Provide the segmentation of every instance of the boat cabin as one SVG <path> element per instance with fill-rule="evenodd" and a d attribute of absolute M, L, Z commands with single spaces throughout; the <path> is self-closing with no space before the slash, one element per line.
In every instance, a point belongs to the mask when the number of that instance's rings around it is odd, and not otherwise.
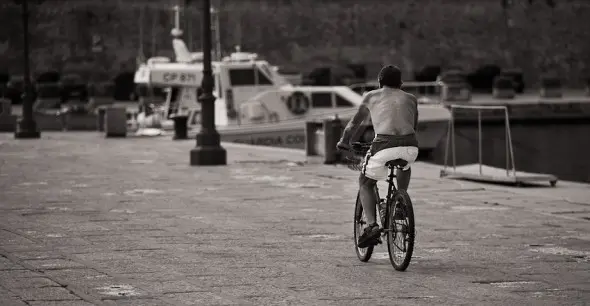
<path fill-rule="evenodd" d="M 220 61 L 212 62 L 214 85 L 216 124 L 222 126 L 268 123 L 328 115 L 344 109 L 355 109 L 361 103 L 362 97 L 347 87 L 293 87 L 277 70 L 266 61 L 258 59 L 256 53 L 236 52 Z M 201 61 L 172 63 L 166 58 L 152 58 L 145 64 L 140 66 L 135 75 L 135 83 L 169 88 L 165 103 L 165 117 L 169 119 L 175 114 L 189 114 L 189 125 L 197 125 L 199 121 L 201 107 L 197 101 L 203 76 L 203 66 Z"/>

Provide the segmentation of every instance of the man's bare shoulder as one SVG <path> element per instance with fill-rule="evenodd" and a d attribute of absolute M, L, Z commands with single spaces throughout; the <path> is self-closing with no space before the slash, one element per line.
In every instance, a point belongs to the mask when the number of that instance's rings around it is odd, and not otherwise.
<path fill-rule="evenodd" d="M 363 95 L 364 96 L 369 96 L 367 97 L 373 96 L 377 94 L 382 92 L 383 90 L 382 88 L 378 88 L 376 89 L 364 92 Z"/>
<path fill-rule="evenodd" d="M 417 103 L 417 99 L 415 95 L 411 93 L 404 91 L 403 91 L 405 96 L 411 101 Z"/>
<path fill-rule="evenodd" d="M 371 98 L 378 94 L 383 90 L 381 89 L 375 89 L 373 90 L 364 92 L 362 95 L 363 97 L 363 103 L 365 104 L 369 102 Z"/>

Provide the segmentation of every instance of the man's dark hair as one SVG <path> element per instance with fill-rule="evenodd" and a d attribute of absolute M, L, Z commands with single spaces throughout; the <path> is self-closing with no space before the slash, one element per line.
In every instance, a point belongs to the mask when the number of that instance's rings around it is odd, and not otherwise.
<path fill-rule="evenodd" d="M 380 87 L 385 86 L 393 88 L 401 88 L 402 82 L 401 74 L 401 70 L 396 66 L 391 65 L 387 65 L 382 68 L 379 74 L 378 79 Z"/>

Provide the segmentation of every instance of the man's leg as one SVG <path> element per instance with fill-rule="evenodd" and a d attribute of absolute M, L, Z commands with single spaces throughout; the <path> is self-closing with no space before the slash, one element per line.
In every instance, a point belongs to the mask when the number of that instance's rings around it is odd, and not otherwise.
<path fill-rule="evenodd" d="M 396 174 L 397 185 L 398 189 L 406 191 L 408 189 L 411 177 L 411 168 L 409 168 L 409 169 L 405 171 L 402 169 L 397 169 Z"/>
<path fill-rule="evenodd" d="M 360 198 L 364 213 L 366 217 L 368 225 L 363 231 L 358 240 L 357 245 L 360 248 L 364 248 L 378 243 L 378 239 L 381 234 L 381 230 L 376 221 L 376 206 L 377 202 L 376 189 L 376 180 L 371 179 L 362 174 L 360 175 L 359 182 Z"/>
<path fill-rule="evenodd" d="M 377 200 L 375 189 L 376 185 L 376 181 L 367 177 L 361 173 L 359 178 L 359 182 L 360 198 L 364 213 L 367 219 L 368 224 L 372 224 L 376 223 L 376 206 L 378 199 Z"/>

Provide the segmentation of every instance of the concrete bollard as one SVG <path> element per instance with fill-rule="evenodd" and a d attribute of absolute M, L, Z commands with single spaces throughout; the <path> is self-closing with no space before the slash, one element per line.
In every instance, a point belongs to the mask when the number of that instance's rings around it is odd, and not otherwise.
<path fill-rule="evenodd" d="M 466 77 L 464 72 L 460 70 L 450 70 L 442 73 L 440 77 L 440 81 L 444 84 L 442 87 L 442 97 L 443 101 L 466 102 L 471 101 L 471 90 L 469 85 L 466 80 Z"/>
<path fill-rule="evenodd" d="M 561 80 L 557 76 L 551 75 L 545 75 L 541 77 L 541 81 L 540 96 L 543 98 L 561 98 L 563 95 Z"/>
<path fill-rule="evenodd" d="M 465 82 L 460 83 L 445 83 L 442 89 L 442 97 L 444 101 L 461 102 L 467 102 L 471 100 L 471 91 L 468 84 Z"/>
<path fill-rule="evenodd" d="M 512 68 L 510 69 L 503 69 L 500 74 L 500 76 L 513 78 L 512 79 L 514 88 L 516 94 L 522 94 L 524 91 L 525 87 L 524 80 L 524 76 L 522 70 L 518 68 Z"/>
<path fill-rule="evenodd" d="M 0 98 L 0 132 L 14 132 L 16 129 L 17 117 L 11 114 L 12 108 L 12 102 L 5 98 Z"/>
<path fill-rule="evenodd" d="M 116 137 L 127 137 L 127 112 L 125 107 L 107 107 L 105 114 L 105 134 L 107 138 Z"/>
<path fill-rule="evenodd" d="M 338 162 L 340 159 L 339 153 L 336 148 L 336 146 L 342 134 L 343 130 L 343 126 L 341 121 L 337 116 L 332 119 L 328 119 L 324 120 L 323 124 L 324 128 L 324 145 L 325 155 L 324 164 L 332 164 Z"/>
<path fill-rule="evenodd" d="M 173 115 L 174 127 L 174 131 L 173 140 L 184 140 L 188 139 L 188 116 L 184 115 L 175 115 L 174 117 Z"/>
<path fill-rule="evenodd" d="M 497 76 L 494 80 L 493 88 L 493 92 L 492 94 L 494 98 L 499 99 L 513 99 L 516 93 L 515 88 L 514 80 L 510 77 L 506 76 Z"/>
<path fill-rule="evenodd" d="M 97 109 L 97 129 L 99 132 L 103 132 L 105 130 L 104 125 L 105 127 L 105 117 L 107 106 L 103 106 L 98 106 Z"/>
<path fill-rule="evenodd" d="M 315 156 L 319 155 L 319 154 L 316 149 L 316 131 L 318 131 L 321 127 L 321 123 L 316 122 L 312 121 L 307 121 L 305 124 L 305 148 L 306 156 Z"/>

